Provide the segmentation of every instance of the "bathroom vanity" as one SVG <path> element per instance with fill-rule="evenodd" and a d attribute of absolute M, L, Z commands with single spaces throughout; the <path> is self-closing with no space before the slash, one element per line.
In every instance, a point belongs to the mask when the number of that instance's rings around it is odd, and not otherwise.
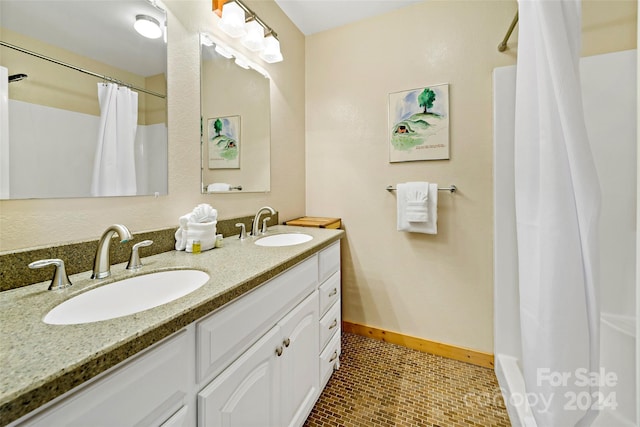
<path fill-rule="evenodd" d="M 41 319 L 49 307 L 72 295 L 70 291 L 55 292 L 54 301 L 23 313 L 33 324 L 24 327 L 36 335 L 13 338 L 7 357 L 13 357 L 30 346 L 36 355 L 23 361 L 10 360 L 10 365 L 32 375 L 17 375 L 18 379 L 2 397 L 2 424 L 11 415 L 12 426 L 90 425 L 94 426 L 135 425 L 171 426 L 301 426 L 339 362 L 340 348 L 340 240 L 344 231 L 277 226 L 270 228 L 269 234 L 297 231 L 314 236 L 310 242 L 288 247 L 260 247 L 251 239 L 226 238 L 224 247 L 196 255 L 173 251 L 143 259 L 148 272 L 163 268 L 197 268 L 206 271 L 212 278 L 202 288 L 169 304 L 122 318 L 80 325 L 57 326 L 44 324 Z M 2 305 L 9 304 L 9 297 L 18 308 L 27 300 L 35 301 L 46 296 L 46 284 L 37 284 L 2 295 Z M 44 401 L 40 407 L 16 420 L 17 408 L 31 396 Z M 81 274 L 70 277 L 79 290 L 91 287 Z M 158 341 L 130 355 L 137 342 L 153 340 Z M 50 361 L 37 359 L 42 350 L 57 351 Z M 2 384 L 12 381 L 10 372 L 2 373 Z M 57 355 L 61 352 L 69 358 L 67 367 Z M 121 265 L 113 267 L 115 279 L 119 277 Z M 37 346 L 48 340 L 50 347 L 39 350 Z M 58 388 L 70 390 L 59 396 Z M 87 340 L 84 346 L 75 339 Z M 99 368 L 102 372 L 89 378 Z"/>

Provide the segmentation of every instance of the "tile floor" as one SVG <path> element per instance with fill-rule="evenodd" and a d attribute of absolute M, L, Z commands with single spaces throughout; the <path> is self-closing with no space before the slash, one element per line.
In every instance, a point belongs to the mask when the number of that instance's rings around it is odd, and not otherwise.
<path fill-rule="evenodd" d="M 361 336 L 344 333 L 342 337 L 341 367 L 333 375 L 306 422 L 305 427 L 405 426 L 434 427 L 465 426 L 511 426 L 494 372 L 489 369 L 425 353 Z"/>

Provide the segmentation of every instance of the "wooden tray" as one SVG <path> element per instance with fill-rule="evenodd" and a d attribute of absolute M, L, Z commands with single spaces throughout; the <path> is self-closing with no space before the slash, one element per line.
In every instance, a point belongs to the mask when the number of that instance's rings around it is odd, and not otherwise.
<path fill-rule="evenodd" d="M 341 218 L 311 217 L 305 217 L 307 216 L 291 220 L 285 222 L 286 225 L 312 227 L 326 228 L 331 229 L 339 229 L 341 226 Z"/>

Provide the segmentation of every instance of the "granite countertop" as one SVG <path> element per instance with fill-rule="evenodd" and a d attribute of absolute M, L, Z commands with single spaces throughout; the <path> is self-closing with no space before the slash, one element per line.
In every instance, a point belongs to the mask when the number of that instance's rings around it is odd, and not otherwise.
<path fill-rule="evenodd" d="M 224 238 L 224 246 L 196 255 L 182 251 L 172 251 L 141 258 L 144 266 L 140 271 L 133 273 L 126 270 L 126 263 L 111 266 L 112 277 L 100 280 L 92 280 L 90 271 L 69 276 L 74 286 L 63 290 L 47 291 L 48 281 L 0 293 L 0 365 L 0 422 L 4 425 L 26 414 L 159 341 L 247 292 L 343 237 L 345 231 L 277 225 L 269 228 L 267 235 L 288 232 L 302 232 L 314 236 L 310 242 L 286 247 L 261 247 L 253 244 L 254 237 L 241 242 L 237 236 Z M 45 314 L 58 304 L 86 290 L 135 275 L 181 268 L 200 269 L 211 276 L 206 284 L 192 293 L 169 303 L 134 314 L 114 319 L 79 325 L 47 325 L 42 320 Z"/>

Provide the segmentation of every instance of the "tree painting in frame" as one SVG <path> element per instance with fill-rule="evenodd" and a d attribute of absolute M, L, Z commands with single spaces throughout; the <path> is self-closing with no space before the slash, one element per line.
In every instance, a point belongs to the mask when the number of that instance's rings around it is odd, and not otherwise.
<path fill-rule="evenodd" d="M 227 117 L 220 117 L 208 119 L 207 129 L 208 129 L 208 164 L 209 169 L 240 169 L 240 116 L 229 116 Z"/>
<path fill-rule="evenodd" d="M 389 120 L 390 142 L 389 146 L 390 162 L 396 162 L 449 159 L 449 107 L 448 84 L 441 84 L 411 90 L 393 93 L 389 94 Z"/>

